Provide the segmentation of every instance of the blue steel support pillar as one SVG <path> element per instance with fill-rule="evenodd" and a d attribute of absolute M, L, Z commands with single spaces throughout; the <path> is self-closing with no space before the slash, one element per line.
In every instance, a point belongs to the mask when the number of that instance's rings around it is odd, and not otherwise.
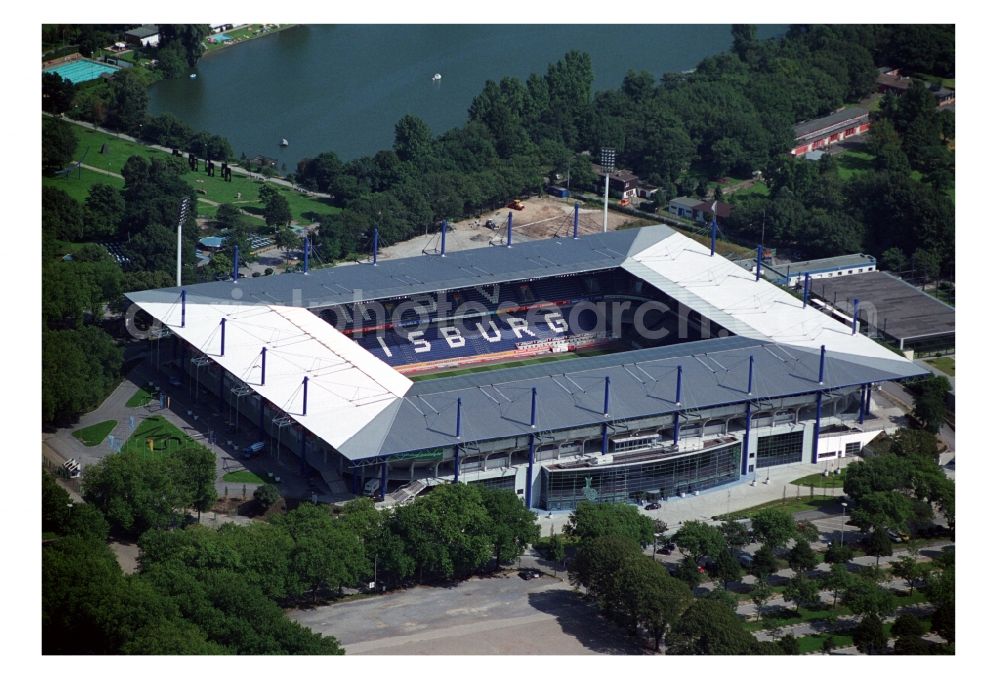
<path fill-rule="evenodd" d="M 812 463 L 817 464 L 819 459 L 818 456 L 818 449 L 821 419 L 822 396 L 822 392 L 816 392 L 816 415 L 813 433 Z"/>
<path fill-rule="evenodd" d="M 858 315 L 859 299 L 855 298 L 853 301 L 853 306 L 852 329 L 852 335 L 856 334 L 857 330 Z"/>
<path fill-rule="evenodd" d="M 225 356 L 225 336 L 226 318 L 223 317 L 220 321 L 220 356 Z"/>
<path fill-rule="evenodd" d="M 181 327 L 184 328 L 186 324 L 186 289 L 181 289 Z"/>
<path fill-rule="evenodd" d="M 507 246 L 509 249 L 512 245 L 512 214 L 509 210 L 507 220 Z"/>
<path fill-rule="evenodd" d="M 374 228 L 373 245 L 373 265 L 377 266 L 378 242 L 378 229 L 377 227 Z"/>
<path fill-rule="evenodd" d="M 460 456 L 460 447 L 457 442 L 454 447 L 454 474 L 453 483 L 459 483 Z M 458 398 L 457 403 L 456 434 L 455 435 L 456 441 L 461 438 L 461 413 L 462 407 L 461 398 Z"/>
<path fill-rule="evenodd" d="M 763 248 L 760 244 L 757 246 L 756 263 L 756 277 L 755 281 L 759 281 L 761 275 L 762 259 Z"/>
<path fill-rule="evenodd" d="M 860 395 L 859 413 L 858 420 L 859 424 L 863 424 L 865 421 L 865 405 L 867 397 L 868 385 L 862 385 Z"/>
<path fill-rule="evenodd" d="M 303 387 L 303 405 L 302 414 L 304 417 L 307 413 L 307 403 L 308 383 L 309 379 L 308 376 L 305 376 L 302 383 Z"/>
<path fill-rule="evenodd" d="M 820 361 L 819 366 L 819 372 L 818 383 L 822 385 L 824 380 L 825 360 L 825 356 L 826 350 L 825 345 L 821 345 Z"/>
<path fill-rule="evenodd" d="M 749 369 L 747 389 L 747 395 L 751 395 L 752 393 L 753 378 L 754 362 L 754 357 L 751 355 L 749 358 Z"/>
<path fill-rule="evenodd" d="M 264 386 L 266 383 L 266 357 L 267 351 L 266 347 L 262 347 L 261 354 L 261 386 Z"/>
<path fill-rule="evenodd" d="M 529 438 L 527 478 L 525 493 L 525 504 L 529 509 L 532 505 L 532 491 L 533 469 L 535 454 L 535 437 L 533 431 L 536 425 L 536 402 L 537 392 L 535 387 L 532 387 L 531 419 L 530 419 L 532 431 L 529 434 Z"/>
<path fill-rule="evenodd" d="M 610 378 L 608 375 L 605 379 L 604 404 L 603 409 L 603 413 L 605 420 L 602 426 L 602 454 L 606 454 L 608 450 L 608 424 L 607 419 L 609 414 L 610 392 Z"/>
<path fill-rule="evenodd" d="M 239 253 L 238 246 L 234 245 L 233 250 L 233 271 L 232 276 L 234 284 L 238 282 Z"/>
<path fill-rule="evenodd" d="M 304 256 L 303 260 L 304 270 L 304 274 L 308 274 L 309 270 L 310 243 L 309 236 L 304 238 Z"/>
<path fill-rule="evenodd" d="M 443 258 L 446 254 L 446 239 L 447 227 L 448 225 L 447 220 L 443 220 L 441 228 L 441 255 Z"/>
<path fill-rule="evenodd" d="M 381 465 L 380 497 L 384 500 L 386 493 L 387 489 L 388 475 L 388 461 L 383 461 Z"/>
<path fill-rule="evenodd" d="M 573 239 L 578 239 L 578 231 L 579 209 L 579 202 L 574 204 L 573 232 Z"/>
<path fill-rule="evenodd" d="M 675 446 L 679 444 L 680 422 L 680 416 L 679 412 L 675 412 L 673 419 L 673 443 Z"/>
<path fill-rule="evenodd" d="M 745 431 L 741 467 L 741 475 L 745 476 L 748 472 L 751 426 L 751 403 L 748 401 L 745 406 Z"/>
<path fill-rule="evenodd" d="M 874 383 L 869 383 L 867 389 L 867 394 L 865 406 L 865 411 L 866 415 L 871 416 L 871 408 L 872 392 L 874 388 Z"/>
<path fill-rule="evenodd" d="M 710 256 L 714 256 L 715 252 L 716 245 L 717 229 L 717 222 L 714 214 L 711 225 L 711 243 Z"/>
<path fill-rule="evenodd" d="M 810 295 L 811 287 L 811 279 L 809 273 L 806 273 L 805 278 L 804 284 L 803 303 L 803 308 L 807 308 Z"/>

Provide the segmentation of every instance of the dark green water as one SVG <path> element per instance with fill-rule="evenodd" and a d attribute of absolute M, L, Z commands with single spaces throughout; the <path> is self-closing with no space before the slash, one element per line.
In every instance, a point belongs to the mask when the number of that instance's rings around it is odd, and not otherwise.
<path fill-rule="evenodd" d="M 392 147 L 394 124 L 407 112 L 421 117 L 437 134 L 464 123 L 469 105 L 487 80 L 510 76 L 524 79 L 532 73 L 540 74 L 572 48 L 591 54 L 595 90 L 617 88 L 629 68 L 647 70 L 656 76 L 692 68 L 704 57 L 730 48 L 730 25 L 603 26 L 599 25 L 379 25 L 302 25 L 208 55 L 197 64 L 197 79 L 181 78 L 157 83 L 150 90 L 150 114 L 171 112 L 194 128 L 228 137 L 236 154 L 277 156 L 291 171 L 299 159 L 332 150 L 344 161 Z M 759 26 L 760 39 L 783 33 L 784 26 Z M 277 147 L 282 137 L 290 140 L 287 148 Z M 442 75 L 440 82 L 431 82 L 435 72 Z"/>

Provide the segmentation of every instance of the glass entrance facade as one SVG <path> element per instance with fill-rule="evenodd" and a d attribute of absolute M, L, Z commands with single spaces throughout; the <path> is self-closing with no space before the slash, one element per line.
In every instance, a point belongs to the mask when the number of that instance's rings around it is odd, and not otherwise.
<path fill-rule="evenodd" d="M 803 430 L 789 433 L 757 438 L 757 469 L 785 464 L 796 463 L 802 461 Z"/>
<path fill-rule="evenodd" d="M 737 440 L 708 450 L 671 457 L 660 457 L 632 463 L 625 462 L 577 468 L 542 467 L 540 508 L 548 510 L 573 510 L 579 501 L 589 500 L 595 502 L 623 502 L 639 497 L 650 491 L 660 491 L 660 495 L 669 496 L 701 490 L 739 480 L 741 445 Z"/>

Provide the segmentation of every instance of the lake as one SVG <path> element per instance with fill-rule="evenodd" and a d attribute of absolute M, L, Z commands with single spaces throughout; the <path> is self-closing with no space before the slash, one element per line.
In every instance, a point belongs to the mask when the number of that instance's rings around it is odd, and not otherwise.
<path fill-rule="evenodd" d="M 344 161 L 392 147 L 394 124 L 407 113 L 421 117 L 437 135 L 465 122 L 469 105 L 487 80 L 511 76 L 524 80 L 532 73 L 544 74 L 547 67 L 573 48 L 591 54 L 595 91 L 617 88 L 629 69 L 646 70 L 658 78 L 664 73 L 691 69 L 706 56 L 728 49 L 731 43 L 729 24 L 703 25 L 301 25 L 205 55 L 196 67 L 197 79 L 185 77 L 158 82 L 150 88 L 149 114 L 171 113 L 194 128 L 227 137 L 237 155 L 278 157 L 291 172 L 298 160 L 332 150 Z M 781 35 L 785 25 L 758 26 L 759 38 Z M 288 138 L 289 147 L 279 148 L 281 138 Z"/>

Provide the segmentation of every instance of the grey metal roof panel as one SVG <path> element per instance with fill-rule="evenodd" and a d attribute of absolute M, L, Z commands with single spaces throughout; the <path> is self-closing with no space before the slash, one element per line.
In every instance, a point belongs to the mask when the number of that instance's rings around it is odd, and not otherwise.
<path fill-rule="evenodd" d="M 836 112 L 824 117 L 806 121 L 793 126 L 793 131 L 796 141 L 822 131 L 825 132 L 841 125 L 847 122 L 867 115 L 869 111 L 860 107 L 850 107 Z"/>
<path fill-rule="evenodd" d="M 479 285 L 579 273 L 619 267 L 638 241 L 653 242 L 671 232 L 666 226 L 620 230 L 577 238 L 555 238 L 518 243 L 515 247 L 491 247 L 458 251 L 443 256 L 433 255 L 381 260 L 377 266 L 369 264 L 344 265 L 314 270 L 307 274 L 286 274 L 242 279 L 236 284 L 230 281 L 211 282 L 187 286 L 188 302 L 209 302 L 216 300 L 254 304 L 261 303 L 315 307 L 411 295 Z M 130 300 L 160 300 L 179 295 L 179 287 L 128 293 Z"/>
<path fill-rule="evenodd" d="M 827 352 L 823 384 L 818 384 L 819 356 L 816 350 L 795 348 L 739 337 L 730 337 L 647 350 L 510 369 L 510 375 L 503 371 L 420 382 L 408 392 L 377 455 L 388 455 L 421 448 L 430 448 L 603 423 L 604 378 L 611 377 L 610 420 L 626 419 L 796 395 L 927 374 L 916 364 Z M 456 439 L 457 399 L 461 398 L 464 412 L 475 411 L 475 415 L 463 414 L 461 439 Z M 675 404 L 677 365 L 683 368 L 681 406 Z M 536 428 L 530 428 L 531 388 L 537 390 Z M 750 356 L 754 357 L 754 379 L 751 394 L 747 395 Z M 373 456 L 348 455 L 355 460 Z"/>

